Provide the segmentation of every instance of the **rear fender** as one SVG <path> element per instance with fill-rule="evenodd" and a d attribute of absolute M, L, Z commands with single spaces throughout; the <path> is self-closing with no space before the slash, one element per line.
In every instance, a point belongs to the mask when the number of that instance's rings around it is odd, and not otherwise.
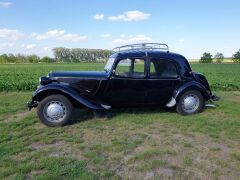
<path fill-rule="evenodd" d="M 61 94 L 71 98 L 72 99 L 85 106 L 91 109 L 103 109 L 100 105 L 94 102 L 93 102 L 85 97 L 84 97 L 74 90 L 66 85 L 58 84 L 48 84 L 37 89 L 34 93 L 32 98 L 32 102 L 41 101 L 42 99 L 50 94 Z"/>
<path fill-rule="evenodd" d="M 198 90 L 203 96 L 206 100 L 209 100 L 211 98 L 211 94 L 209 94 L 207 89 L 201 84 L 195 81 L 190 81 L 192 82 L 189 82 L 181 86 L 174 91 L 174 93 L 173 98 L 177 101 L 178 101 L 182 94 L 188 91 L 189 90 Z"/>

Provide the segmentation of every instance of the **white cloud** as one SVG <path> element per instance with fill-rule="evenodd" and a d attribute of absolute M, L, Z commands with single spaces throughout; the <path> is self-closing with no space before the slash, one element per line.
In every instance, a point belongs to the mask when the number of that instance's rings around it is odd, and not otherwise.
<path fill-rule="evenodd" d="M 49 47 L 51 46 L 44 46 L 36 44 L 28 44 L 10 43 L 0 43 L 0 54 L 4 54 L 4 53 L 8 54 L 12 53 L 13 54 L 23 54 L 27 55 L 32 54 L 36 54 L 41 57 L 48 56 L 53 56 L 51 49 L 56 46 Z"/>
<path fill-rule="evenodd" d="M 29 44 L 24 47 L 29 50 L 32 49 L 36 48 L 38 46 L 35 44 Z"/>
<path fill-rule="evenodd" d="M 179 39 L 176 41 L 181 43 L 185 41 L 184 39 Z"/>
<path fill-rule="evenodd" d="M 100 37 L 105 38 L 107 38 L 111 36 L 111 34 L 107 33 L 105 34 L 101 34 Z"/>
<path fill-rule="evenodd" d="M 96 15 L 92 17 L 96 20 L 103 20 L 104 18 L 104 14 L 96 14 Z"/>
<path fill-rule="evenodd" d="M 44 52 L 45 51 L 47 51 L 51 50 L 51 48 L 47 46 L 43 47 Z"/>
<path fill-rule="evenodd" d="M 10 48 L 14 46 L 14 43 L 2 43 L 0 44 L 0 48 L 3 48 L 1 49 L 6 48 Z"/>
<path fill-rule="evenodd" d="M 52 38 L 56 38 L 59 37 L 65 33 L 64 30 L 51 30 L 43 34 L 40 34 L 40 35 L 36 33 L 33 33 L 32 36 L 35 36 L 37 40 L 43 40 Z"/>
<path fill-rule="evenodd" d="M 44 33 L 45 34 L 41 34 L 33 33 L 32 36 L 34 37 L 38 40 L 57 39 L 55 40 L 68 41 L 77 42 L 82 41 L 87 39 L 87 36 L 83 36 L 78 34 L 66 34 L 64 30 L 51 30 Z"/>
<path fill-rule="evenodd" d="M 24 35 L 24 33 L 18 30 L 4 29 L 0 29 L 0 38 L 3 38 L 8 40 L 15 41 L 21 39 Z"/>
<path fill-rule="evenodd" d="M 31 34 L 32 37 L 36 37 L 38 34 L 34 32 L 34 33 Z"/>
<path fill-rule="evenodd" d="M 136 10 L 137 11 L 127 11 L 120 15 L 116 16 L 112 16 L 108 17 L 109 20 L 116 21 L 128 21 L 128 22 L 132 21 L 136 21 L 147 20 L 150 16 L 150 14 L 144 13 L 140 11 Z"/>
<path fill-rule="evenodd" d="M 77 42 L 82 41 L 87 39 L 87 36 L 83 36 L 76 34 L 65 34 L 57 39 L 64 41 L 68 41 Z"/>
<path fill-rule="evenodd" d="M 0 7 L 7 8 L 11 7 L 13 4 L 12 2 L 8 1 L 0 1 Z"/>
<path fill-rule="evenodd" d="M 7 53 L 8 53 L 8 50 L 13 49 L 13 48 L 15 44 L 13 43 L 0 43 L 0 54 Z"/>
<path fill-rule="evenodd" d="M 121 38 L 125 38 L 127 35 L 123 34 L 120 35 Z"/>
<path fill-rule="evenodd" d="M 120 38 L 114 40 L 113 43 L 116 44 L 123 44 L 134 43 L 138 43 L 149 42 L 153 40 L 149 37 L 145 35 L 121 35 Z"/>

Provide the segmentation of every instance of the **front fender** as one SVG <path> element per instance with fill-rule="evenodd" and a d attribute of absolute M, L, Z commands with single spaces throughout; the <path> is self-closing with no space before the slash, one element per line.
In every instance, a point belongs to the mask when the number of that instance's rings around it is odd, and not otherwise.
<path fill-rule="evenodd" d="M 196 90 L 200 91 L 205 99 L 208 100 L 211 98 L 211 95 L 209 94 L 207 89 L 201 84 L 195 81 L 191 81 L 187 83 L 182 85 L 175 90 L 174 93 L 173 97 L 177 100 L 179 100 L 179 99 L 183 93 L 184 93 L 189 90 Z"/>
<path fill-rule="evenodd" d="M 58 84 L 48 84 L 37 89 L 34 93 L 32 98 L 32 102 L 41 101 L 42 99 L 43 98 L 50 94 L 61 94 L 71 98 L 75 100 L 81 104 L 91 109 L 103 109 L 100 105 L 94 102 L 93 102 L 80 94 L 73 89 L 66 85 Z"/>

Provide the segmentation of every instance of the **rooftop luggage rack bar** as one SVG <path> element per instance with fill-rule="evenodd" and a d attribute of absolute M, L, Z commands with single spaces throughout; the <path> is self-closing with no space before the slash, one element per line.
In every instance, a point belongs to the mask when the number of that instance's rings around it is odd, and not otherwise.
<path fill-rule="evenodd" d="M 118 52 L 130 50 L 145 50 L 147 55 L 147 51 L 150 50 L 161 50 L 159 51 L 163 50 L 169 52 L 169 48 L 167 44 L 157 43 L 141 43 L 139 44 L 133 44 L 121 46 L 117 47 L 113 49 L 113 52 Z"/>

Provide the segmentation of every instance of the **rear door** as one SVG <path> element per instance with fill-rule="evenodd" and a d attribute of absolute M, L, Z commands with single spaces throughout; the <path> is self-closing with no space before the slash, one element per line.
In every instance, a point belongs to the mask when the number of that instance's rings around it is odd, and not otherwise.
<path fill-rule="evenodd" d="M 179 85 L 180 81 L 177 65 L 173 60 L 161 58 L 150 58 L 149 63 L 148 84 L 148 103 L 153 104 L 158 104 L 165 105 L 171 98 L 176 87 Z"/>

